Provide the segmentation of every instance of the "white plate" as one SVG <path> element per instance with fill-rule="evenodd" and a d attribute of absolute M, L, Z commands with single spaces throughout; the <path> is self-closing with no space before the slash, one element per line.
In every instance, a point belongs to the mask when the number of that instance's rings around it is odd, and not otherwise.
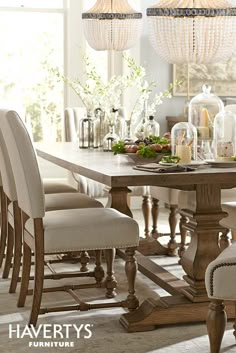
<path fill-rule="evenodd" d="M 206 163 L 213 167 L 220 168 L 232 168 L 236 167 L 236 161 L 220 161 L 210 160 L 206 160 Z"/>
<path fill-rule="evenodd" d="M 207 163 L 204 161 L 192 161 L 191 163 L 187 164 L 183 164 L 183 167 L 184 166 L 189 166 L 191 167 L 204 165 Z M 171 166 L 179 164 L 180 164 L 181 166 L 182 164 L 178 163 L 171 163 L 163 162 L 159 162 L 159 164 L 166 166 Z"/>
<path fill-rule="evenodd" d="M 173 166 L 178 164 L 176 163 L 174 163 L 162 162 L 157 163 L 164 166 Z"/>

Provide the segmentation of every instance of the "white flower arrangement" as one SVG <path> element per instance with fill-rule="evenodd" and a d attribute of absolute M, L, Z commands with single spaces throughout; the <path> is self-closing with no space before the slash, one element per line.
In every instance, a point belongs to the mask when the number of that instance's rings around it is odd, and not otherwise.
<path fill-rule="evenodd" d="M 180 85 L 180 82 L 171 83 L 167 89 L 154 96 L 153 100 L 149 103 L 151 94 L 156 85 L 157 84 L 153 81 L 149 83 L 146 77 L 146 71 L 144 67 L 136 64 L 135 60 L 127 55 L 123 55 L 130 71 L 128 75 L 118 75 L 112 76 L 108 82 L 104 82 L 103 78 L 98 74 L 95 66 L 87 55 L 84 59 L 86 71 L 85 72 L 85 83 L 78 79 L 72 80 L 60 74 L 59 70 L 54 70 L 55 74 L 72 88 L 88 111 L 93 111 L 97 108 L 101 108 L 109 120 L 109 116 L 113 109 L 119 109 L 121 106 L 121 97 L 125 90 L 130 87 L 136 87 L 138 92 L 138 96 L 135 102 L 132 110 L 129 116 L 129 120 L 133 122 L 134 118 L 141 114 L 146 103 L 147 115 L 154 115 L 158 105 L 162 104 L 164 98 L 170 99 L 172 96 L 172 90 L 175 85 Z"/>

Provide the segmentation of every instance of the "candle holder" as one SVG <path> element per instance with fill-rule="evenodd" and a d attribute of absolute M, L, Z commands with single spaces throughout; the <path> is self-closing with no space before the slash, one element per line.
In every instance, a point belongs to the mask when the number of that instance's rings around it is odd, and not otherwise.
<path fill-rule="evenodd" d="M 197 129 L 198 139 L 200 145 L 202 140 L 208 140 L 213 141 L 213 127 L 214 119 L 217 114 L 224 109 L 223 101 L 217 96 L 211 93 L 211 86 L 203 85 L 202 89 L 202 93 L 197 95 L 198 96 L 193 97 L 189 104 L 188 121 L 194 125 Z"/>
<path fill-rule="evenodd" d="M 192 160 L 197 160 L 197 129 L 192 125 L 194 124 L 184 122 L 180 122 L 180 123 L 175 124 L 171 131 L 171 137 L 172 155 L 177 156 L 180 158 L 179 164 L 190 164 Z"/>

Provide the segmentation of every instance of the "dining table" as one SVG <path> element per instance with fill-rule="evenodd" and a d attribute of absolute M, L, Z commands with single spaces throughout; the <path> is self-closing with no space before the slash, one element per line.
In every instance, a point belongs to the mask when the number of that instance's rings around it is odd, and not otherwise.
<path fill-rule="evenodd" d="M 221 209 L 221 190 L 236 187 L 236 168 L 233 163 L 229 168 L 208 165 L 204 165 L 189 171 L 157 173 L 152 171 L 134 169 L 135 165 L 127 155 L 115 155 L 110 152 L 105 152 L 99 149 L 80 149 L 76 143 L 64 142 L 56 143 L 40 143 L 35 146 L 38 156 L 70 171 L 104 184 L 109 188 L 109 206 L 131 217 L 132 213 L 128 201 L 128 195 L 131 191 L 129 186 L 144 186 L 151 185 L 189 191 L 195 191 L 195 208 L 182 210 L 189 221 L 184 226 L 191 233 L 190 242 L 181 259 L 181 265 L 185 273 L 183 280 L 172 274 L 150 258 L 138 251 L 136 253 L 138 268 L 141 272 L 159 286 L 163 288 L 168 294 L 157 299 L 146 298 L 136 310 L 121 315 L 120 322 L 128 332 L 148 331 L 160 326 L 166 325 L 202 322 L 206 319 L 209 302 L 205 287 L 205 271 L 209 263 L 215 259 L 221 251 L 219 244 L 219 235 L 226 230 L 220 224 L 220 220 L 228 215 Z M 234 318 L 234 305 L 228 301 L 226 308 L 228 318 Z M 152 246 L 159 240 L 153 239 L 151 235 L 144 240 Z M 125 254 L 118 250 L 118 255 L 124 258 Z"/>

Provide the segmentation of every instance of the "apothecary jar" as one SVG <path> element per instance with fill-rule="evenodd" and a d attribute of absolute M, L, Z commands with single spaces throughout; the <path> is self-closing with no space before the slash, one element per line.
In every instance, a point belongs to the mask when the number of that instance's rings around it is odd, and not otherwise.
<path fill-rule="evenodd" d="M 197 95 L 198 96 L 193 97 L 189 104 L 188 121 L 194 125 L 197 129 L 198 139 L 200 145 L 202 140 L 208 140 L 212 141 L 213 137 L 213 127 L 214 119 L 217 114 L 224 109 L 224 105 L 221 99 L 217 96 L 211 93 L 211 86 L 205 85 L 202 88 L 202 93 Z"/>
<path fill-rule="evenodd" d="M 214 120 L 213 146 L 214 150 L 214 158 L 217 160 L 227 161 L 232 160 L 236 152 L 236 115 L 229 111 L 222 111 L 217 114 Z"/>
<path fill-rule="evenodd" d="M 171 141 L 172 155 L 177 156 L 180 158 L 179 164 L 188 164 L 192 161 L 197 159 L 197 130 L 193 125 L 193 124 L 185 122 L 181 122 L 176 124 L 175 124 L 171 131 Z"/>

